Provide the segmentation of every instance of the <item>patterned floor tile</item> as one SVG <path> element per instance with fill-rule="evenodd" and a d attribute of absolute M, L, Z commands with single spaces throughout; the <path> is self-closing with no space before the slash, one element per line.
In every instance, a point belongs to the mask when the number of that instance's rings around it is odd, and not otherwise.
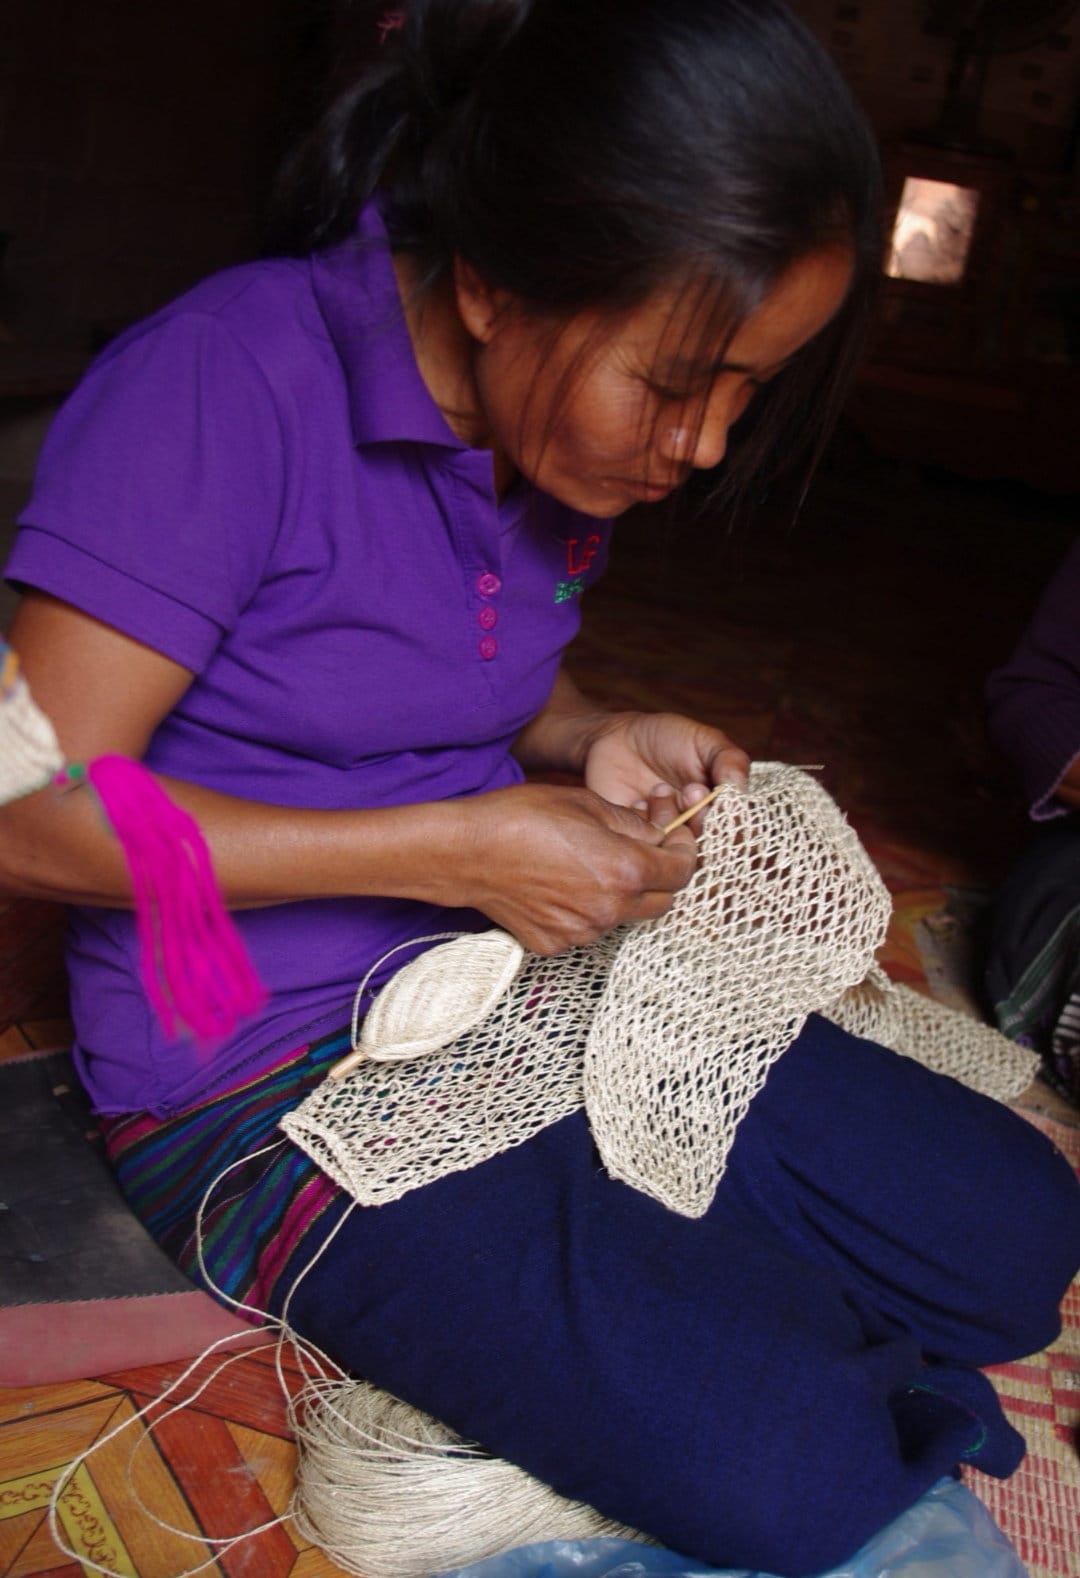
<path fill-rule="evenodd" d="M 187 1366 L 153 1366 L 100 1381 L 0 1393 L 5 1416 L 0 1426 L 0 1571 L 12 1578 L 36 1578 L 69 1568 L 83 1574 L 82 1561 L 98 1562 L 129 1578 L 168 1578 L 218 1553 L 206 1571 L 214 1578 L 336 1578 L 340 1570 L 281 1521 L 291 1494 L 295 1450 L 287 1432 L 284 1402 L 273 1365 L 245 1354 L 202 1389 L 212 1362 L 167 1399 L 162 1395 Z M 49 1530 L 48 1506 L 59 1475 L 66 1479 L 57 1507 L 58 1530 L 69 1554 L 60 1551 Z M 291 1385 L 298 1383 L 295 1367 L 287 1366 Z"/>

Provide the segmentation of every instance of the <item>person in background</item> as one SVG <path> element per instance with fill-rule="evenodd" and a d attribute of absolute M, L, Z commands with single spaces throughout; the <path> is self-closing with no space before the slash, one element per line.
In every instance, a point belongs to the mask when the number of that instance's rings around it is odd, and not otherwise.
<path fill-rule="evenodd" d="M 875 143 L 828 55 L 777 0 L 413 0 L 360 71 L 341 70 L 344 86 L 286 174 L 279 256 L 214 277 L 109 346 L 53 426 L 7 574 L 26 591 L 10 639 L 70 761 L 115 752 L 141 759 L 203 827 L 223 890 L 270 995 L 266 1007 L 211 1053 L 163 1035 L 142 992 L 127 872 L 85 792 L 32 795 L 0 811 L 0 888 L 66 900 L 77 1060 L 129 1202 L 179 1264 L 255 1308 L 279 1314 L 290 1288 L 289 1322 L 342 1364 L 575 1499 L 706 1562 L 799 1577 L 836 1565 L 963 1461 L 1008 1476 L 1025 1451 L 980 1367 L 1039 1350 L 1059 1332 L 1059 1301 L 1080 1260 L 1080 1191 L 1045 1137 L 1004 1108 L 816 1018 L 778 1062 L 738 1129 L 724 1179 L 706 1216 L 687 1220 L 604 1174 L 580 1110 L 516 1147 L 373 1208 L 360 1208 L 276 1128 L 346 1051 L 355 985 L 374 965 L 373 990 L 434 934 L 500 925 L 533 951 L 554 956 L 623 922 L 664 914 L 696 868 L 693 831 L 663 829 L 719 783 L 745 783 L 747 755 L 719 729 L 676 714 L 607 710 L 579 694 L 561 661 L 625 510 L 676 496 L 694 473 L 712 478 L 721 504 L 819 452 L 848 384 L 882 261 Z M 229 1186 L 211 1196 L 196 1257 L 196 1216 L 225 1167 Z M 528 781 L 550 770 L 581 775 L 581 784 Z"/>
<path fill-rule="evenodd" d="M 990 739 L 1016 772 L 1034 828 L 1029 844 L 998 892 L 992 909 L 984 985 L 995 1019 L 1004 1032 L 1041 1053 L 1044 1077 L 1061 1094 L 1080 1107 L 1080 540 L 1073 545 L 1046 588 L 1010 659 L 990 675 L 987 685 L 987 719 Z"/>

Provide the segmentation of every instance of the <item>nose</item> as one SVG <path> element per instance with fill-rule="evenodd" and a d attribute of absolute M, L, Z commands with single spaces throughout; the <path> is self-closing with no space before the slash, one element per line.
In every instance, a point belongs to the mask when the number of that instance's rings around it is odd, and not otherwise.
<path fill-rule="evenodd" d="M 720 464 L 726 453 L 729 431 L 741 412 L 733 393 L 714 386 L 696 425 L 688 425 L 664 429 L 661 435 L 660 447 L 665 459 L 697 469 L 711 469 Z"/>
<path fill-rule="evenodd" d="M 726 453 L 730 429 L 740 412 L 730 392 L 717 387 L 713 392 L 708 402 L 697 435 L 691 462 L 696 469 L 712 469 L 720 464 Z"/>

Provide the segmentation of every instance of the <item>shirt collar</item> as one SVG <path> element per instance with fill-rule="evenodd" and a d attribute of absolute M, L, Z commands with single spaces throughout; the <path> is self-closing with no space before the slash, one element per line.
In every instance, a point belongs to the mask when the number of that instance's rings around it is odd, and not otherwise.
<path fill-rule="evenodd" d="M 463 451 L 469 447 L 454 434 L 427 387 L 417 365 L 392 262 L 389 238 L 374 200 L 363 208 L 354 235 L 346 242 L 311 257 L 314 293 L 345 373 L 354 441 L 358 444 L 411 440 Z"/>

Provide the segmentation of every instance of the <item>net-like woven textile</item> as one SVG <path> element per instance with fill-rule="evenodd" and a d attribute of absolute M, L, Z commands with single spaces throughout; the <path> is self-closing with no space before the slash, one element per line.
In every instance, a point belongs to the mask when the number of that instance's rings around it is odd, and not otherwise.
<path fill-rule="evenodd" d="M 862 981 L 885 934 L 891 907 L 885 886 L 847 822 L 816 780 L 795 768 L 765 765 L 752 773 L 749 794 L 723 794 L 704 826 L 698 870 L 665 917 L 630 930 L 616 954 L 588 1036 L 584 1067 L 584 1094 L 592 1131 L 608 1171 L 686 1216 L 701 1216 L 713 1198 L 739 1121 L 776 1058 L 790 1045 L 810 1012 L 832 1005 L 845 988 Z"/>
<path fill-rule="evenodd" d="M 864 983 L 846 993 L 826 1015 L 849 1032 L 916 1059 L 925 1066 L 1003 1102 L 1016 1096 L 1032 1081 L 1039 1066 L 1039 1057 L 994 1029 L 893 981 L 875 964 Z"/>
<path fill-rule="evenodd" d="M 553 960 L 519 954 L 514 940 L 499 932 L 434 948 L 393 977 L 355 1042 L 365 1057 L 345 1079 L 328 1079 L 281 1126 L 360 1203 L 378 1203 L 514 1146 L 584 1103 L 608 1171 L 686 1215 L 704 1212 L 722 1175 L 735 1129 L 769 1070 L 812 1011 L 1003 1099 L 1030 1081 L 1036 1060 L 997 1032 L 889 982 L 873 960 L 891 908 L 884 886 L 848 825 L 814 780 L 792 768 L 757 766 L 747 794 L 723 793 L 707 816 L 698 871 L 663 919 L 620 930 Z M 420 1578 L 532 1540 L 614 1532 L 594 1511 L 562 1499 L 515 1467 L 465 1446 L 444 1426 L 361 1382 L 328 1382 L 307 1397 L 296 1432 L 301 1446 L 294 1512 L 300 1527 L 348 1570 L 375 1578 Z M 453 1042 L 425 1057 L 415 1053 L 438 1042 L 440 1025 Z"/>
<path fill-rule="evenodd" d="M 484 1017 L 437 1052 L 410 1057 L 412 1046 L 431 1043 L 445 990 L 448 1022 L 461 1022 L 461 974 L 469 972 L 469 938 L 433 951 L 404 968 L 382 991 L 378 1021 L 387 1040 L 368 1034 L 361 1064 L 343 1080 L 329 1079 L 281 1123 L 284 1131 L 360 1204 L 379 1204 L 517 1145 L 584 1104 L 608 1171 L 683 1214 L 697 1217 L 707 1209 L 724 1170 L 737 1125 L 774 1062 L 814 1011 L 1000 1097 L 1017 1093 L 1031 1078 L 1035 1060 L 993 1030 L 892 985 L 872 964 L 891 910 L 885 886 L 840 811 L 812 777 L 792 767 L 757 763 L 747 792 L 725 790 L 707 813 L 698 871 L 662 919 L 622 928 L 551 960 L 528 954 Z M 500 933 L 486 938 L 480 989 L 464 995 L 474 1005 L 487 1001 L 516 944 Z"/>
<path fill-rule="evenodd" d="M 463 1170 L 524 1141 L 581 1106 L 584 1042 L 610 961 L 622 937 L 617 930 L 587 948 L 574 949 L 554 959 L 527 954 L 507 990 L 481 1023 L 438 1052 L 401 1061 L 364 1060 L 342 1081 L 329 1078 L 280 1124 L 284 1131 L 360 1204 L 382 1204 L 454 1171 Z M 417 959 L 383 988 L 383 996 L 423 963 Z M 442 946 L 428 953 L 428 989 L 438 985 L 430 967 L 444 951 Z M 454 971 L 461 969 L 468 952 L 459 949 L 450 959 Z M 379 1055 L 392 1056 L 395 1046 L 387 1046 Z M 430 1020 L 427 1003 L 421 1017 Z"/>
<path fill-rule="evenodd" d="M 0 804 L 30 793 L 44 786 L 64 767 L 64 759 L 51 723 L 34 701 L 12 650 L 0 635 Z"/>

